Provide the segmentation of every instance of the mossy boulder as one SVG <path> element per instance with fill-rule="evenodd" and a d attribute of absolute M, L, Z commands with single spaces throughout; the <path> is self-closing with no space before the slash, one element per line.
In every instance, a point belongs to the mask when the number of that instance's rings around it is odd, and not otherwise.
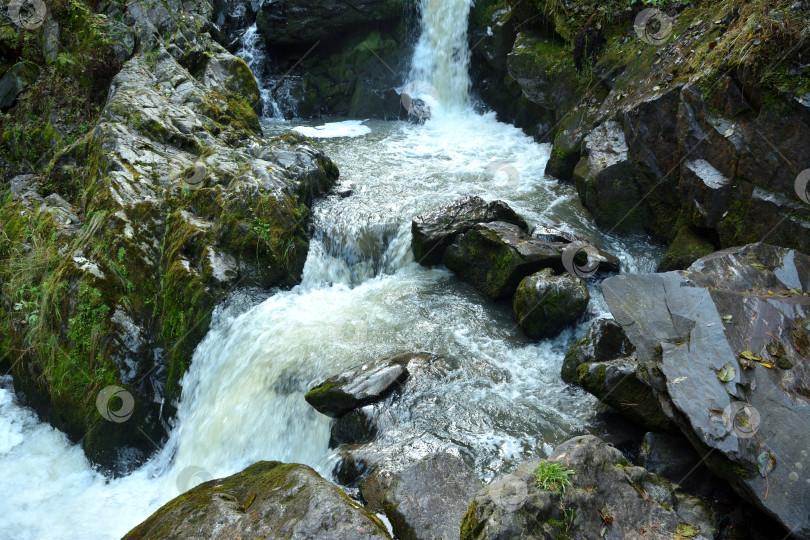
<path fill-rule="evenodd" d="M 627 356 L 631 354 L 635 349 L 618 323 L 612 319 L 598 319 L 591 324 L 586 333 L 581 339 L 572 344 L 565 356 L 561 371 L 561 378 L 568 383 L 577 383 L 577 368 L 582 364 L 594 362 L 601 362 Z"/>
<path fill-rule="evenodd" d="M 128 540 L 145 538 L 156 539 L 184 538 L 189 539 L 275 538 L 316 538 L 323 537 L 369 539 L 391 539 L 384 524 L 373 514 L 351 499 L 342 490 L 305 465 L 263 461 L 254 464 L 237 474 L 224 478 L 203 483 L 167 503 L 146 520 L 123 537 Z"/>
<path fill-rule="evenodd" d="M 462 521 L 460 535 L 461 540 L 491 540 L 503 538 L 547 539 L 552 538 L 637 538 L 640 531 L 654 530 L 669 537 L 685 536 L 695 539 L 709 540 L 715 538 L 718 532 L 715 518 L 706 504 L 663 478 L 627 461 L 620 451 L 594 436 L 586 435 L 569 440 L 557 447 L 546 460 L 534 460 L 522 463 L 511 473 L 496 479 L 477 493 Z"/>
<path fill-rule="evenodd" d="M 565 327 L 574 323 L 586 310 L 590 297 L 586 284 L 581 278 L 567 273 L 555 276 L 551 269 L 546 269 L 523 279 L 518 286 L 513 301 L 513 314 L 519 325 L 530 338 L 537 339 L 552 337 Z"/>
<path fill-rule="evenodd" d="M 709 241 L 700 235 L 694 227 L 686 225 L 679 229 L 663 258 L 659 263 L 656 272 L 663 272 L 677 270 L 684 270 L 699 259 L 712 253 L 716 250 L 715 246 Z"/>
<path fill-rule="evenodd" d="M 511 223 L 521 228 L 524 232 L 528 232 L 528 226 L 523 218 L 516 213 L 503 201 L 492 201 L 488 203 L 479 197 L 472 196 L 456 200 L 415 217 L 412 222 L 412 247 L 415 260 L 425 266 L 440 264 L 446 248 L 461 234 L 466 233 L 474 224 L 498 221 Z"/>
<path fill-rule="evenodd" d="M 445 265 L 459 276 L 462 280 L 471 284 L 491 300 L 504 300 L 512 297 L 521 281 L 526 277 L 544 268 L 551 268 L 559 272 L 563 272 L 562 256 L 563 246 L 545 243 L 528 235 L 518 226 L 503 222 L 480 223 L 472 227 L 467 233 L 460 236 L 445 250 L 444 261 Z"/>

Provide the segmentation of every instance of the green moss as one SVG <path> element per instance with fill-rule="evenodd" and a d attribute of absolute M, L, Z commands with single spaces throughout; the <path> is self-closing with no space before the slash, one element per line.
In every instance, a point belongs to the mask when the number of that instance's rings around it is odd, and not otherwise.
<path fill-rule="evenodd" d="M 485 522 L 480 520 L 478 516 L 479 512 L 479 508 L 475 500 L 469 506 L 467 511 L 463 517 L 460 529 L 460 540 L 474 540 L 479 538 L 485 526 Z"/>

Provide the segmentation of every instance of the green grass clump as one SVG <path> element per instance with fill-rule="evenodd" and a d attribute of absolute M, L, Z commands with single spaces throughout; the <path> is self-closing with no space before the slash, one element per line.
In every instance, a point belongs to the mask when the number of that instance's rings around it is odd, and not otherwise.
<path fill-rule="evenodd" d="M 547 462 L 543 461 L 540 465 L 533 473 L 543 490 L 550 491 L 554 493 L 561 494 L 565 492 L 566 488 L 571 487 L 571 483 L 568 477 L 576 473 L 559 463 L 555 462 Z"/>

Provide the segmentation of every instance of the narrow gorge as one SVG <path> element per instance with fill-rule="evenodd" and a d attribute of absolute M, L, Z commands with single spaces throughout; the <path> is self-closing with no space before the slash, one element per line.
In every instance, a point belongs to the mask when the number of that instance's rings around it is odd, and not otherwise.
<path fill-rule="evenodd" d="M 564 538 L 783 539 L 810 538 L 810 146 L 810 6 L 807 2 L 507 0 L 200 0 L 15 0 L 3 6 L 0 33 L 0 234 L 0 539 L 65 538 Z"/>

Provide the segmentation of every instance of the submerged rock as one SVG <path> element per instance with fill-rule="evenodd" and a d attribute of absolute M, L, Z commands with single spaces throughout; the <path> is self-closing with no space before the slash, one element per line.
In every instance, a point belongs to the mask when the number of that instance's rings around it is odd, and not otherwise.
<path fill-rule="evenodd" d="M 287 538 L 317 538 L 390 539 L 384 524 L 373 514 L 351 499 L 336 486 L 305 465 L 261 461 L 230 477 L 206 482 L 170 501 L 124 537 L 128 540 L 144 538 L 157 539 L 183 538 L 188 540 L 250 538 L 282 539 Z"/>
<path fill-rule="evenodd" d="M 654 531 L 663 537 L 671 538 L 684 537 L 705 540 L 714 539 L 717 532 L 715 521 L 707 505 L 695 497 L 687 494 L 667 480 L 640 467 L 633 466 L 619 451 L 593 436 L 582 436 L 570 440 L 557 447 L 548 459 L 525 462 L 509 475 L 499 478 L 478 492 L 464 517 L 460 533 L 462 540 L 480 540 L 510 538 L 546 539 L 551 538 L 641 538 L 646 531 Z"/>
<path fill-rule="evenodd" d="M 362 408 L 355 409 L 341 417 L 332 427 L 331 432 L 329 446 L 332 448 L 346 444 L 354 444 L 367 442 L 373 439 L 377 432 L 376 424 L 366 406 Z"/>
<path fill-rule="evenodd" d="M 544 268 L 551 268 L 558 272 L 564 271 L 561 257 L 563 249 L 561 245 L 547 244 L 531 237 L 518 226 L 503 222 L 475 224 L 466 234 L 459 237 L 445 252 L 444 262 L 447 267 L 452 270 L 463 280 L 471 284 L 493 301 L 511 298 L 522 279 Z"/>
<path fill-rule="evenodd" d="M 412 247 L 415 260 L 425 266 L 439 264 L 442 260 L 445 250 L 455 239 L 458 235 L 465 233 L 476 224 L 498 221 L 514 224 L 524 231 L 528 231 L 528 226 L 523 218 L 518 215 L 503 201 L 493 201 L 488 203 L 479 197 L 472 196 L 457 200 L 415 217 L 412 223 Z"/>
<path fill-rule="evenodd" d="M 383 399 L 408 378 L 407 364 L 413 360 L 427 360 L 434 356 L 427 353 L 404 353 L 378 359 L 355 367 L 332 377 L 311 389 L 305 396 L 306 401 L 322 414 L 338 418 L 354 409 Z"/>
<path fill-rule="evenodd" d="M 361 493 L 370 510 L 384 513 L 391 523 L 396 538 L 421 539 L 425 540 L 457 538 L 463 516 L 470 500 L 481 487 L 481 482 L 472 470 L 460 458 L 444 453 L 435 453 L 394 474 L 380 467 L 360 483 Z"/>
<path fill-rule="evenodd" d="M 686 272 L 612 277 L 601 284 L 607 303 L 635 347 L 640 371 L 649 375 L 641 379 L 659 401 L 672 403 L 666 413 L 686 436 L 713 472 L 729 481 L 738 493 L 772 516 L 799 538 L 810 538 L 810 501 L 806 499 L 810 444 L 810 393 L 803 381 L 810 366 L 810 299 L 810 257 L 796 251 L 760 243 L 720 251 L 698 260 Z"/>
<path fill-rule="evenodd" d="M 551 269 L 545 269 L 522 280 L 518 286 L 513 302 L 513 310 L 515 318 L 528 337 L 539 339 L 555 336 L 559 331 L 575 322 L 586 310 L 590 297 L 587 287 L 581 278 L 567 273 L 555 276 Z"/>

